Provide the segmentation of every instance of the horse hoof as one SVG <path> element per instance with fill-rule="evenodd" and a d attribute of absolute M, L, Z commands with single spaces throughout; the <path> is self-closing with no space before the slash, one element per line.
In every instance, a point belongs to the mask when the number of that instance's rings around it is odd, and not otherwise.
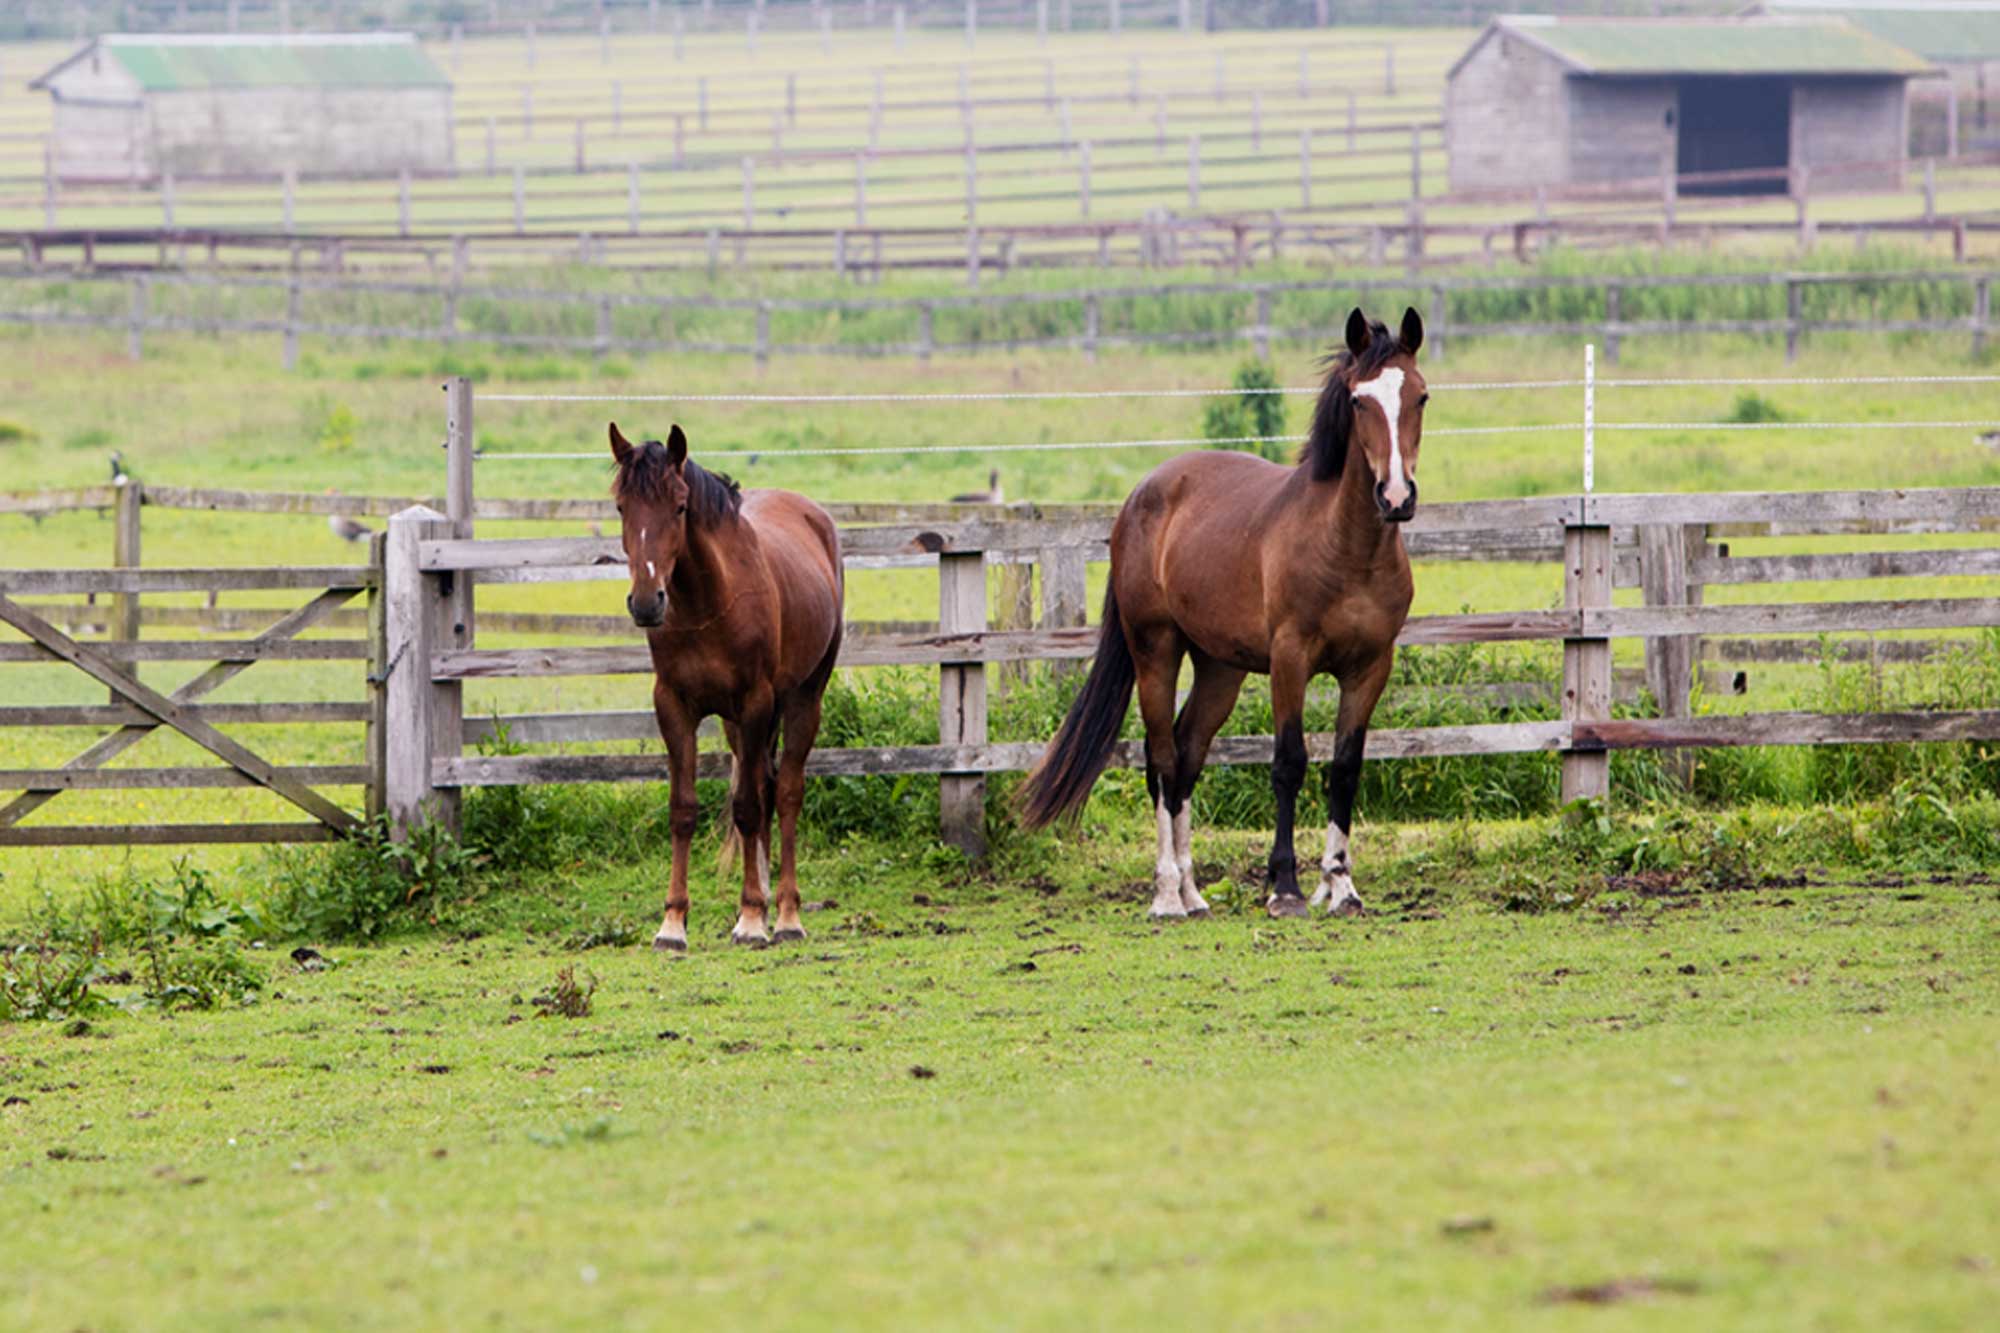
<path fill-rule="evenodd" d="M 657 935 L 652 942 L 652 948 L 656 951 L 679 953 L 684 953 L 688 950 L 685 939 L 672 937 L 664 935 Z"/>
<path fill-rule="evenodd" d="M 1330 915 L 1338 917 L 1355 918 L 1365 915 L 1365 908 L 1361 899 L 1357 896 L 1350 896 L 1333 905 L 1330 909 Z"/>
<path fill-rule="evenodd" d="M 773 937 L 775 943 L 802 942 L 807 938 L 805 930 L 801 927 L 786 926 L 778 929 Z"/>
<path fill-rule="evenodd" d="M 733 945 L 757 949 L 766 948 L 772 941 L 767 934 L 732 933 L 731 940 Z"/>
<path fill-rule="evenodd" d="M 1296 894 L 1285 895 L 1273 894 L 1267 902 L 1267 914 L 1273 918 L 1302 918 L 1308 915 L 1308 908 L 1304 898 Z"/>
<path fill-rule="evenodd" d="M 1212 915 L 1209 906 L 1204 905 L 1197 908 L 1189 909 L 1185 914 L 1187 919 L 1194 920 L 1207 919 Z"/>
<path fill-rule="evenodd" d="M 1149 909 L 1148 919 L 1156 923 L 1177 923 L 1185 920 L 1189 914 L 1177 904 L 1170 909 L 1163 909 L 1156 906 Z"/>

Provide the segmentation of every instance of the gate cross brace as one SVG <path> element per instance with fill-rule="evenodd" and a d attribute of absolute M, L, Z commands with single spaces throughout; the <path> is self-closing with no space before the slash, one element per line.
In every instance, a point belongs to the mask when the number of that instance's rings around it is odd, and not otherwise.
<path fill-rule="evenodd" d="M 145 686 L 102 652 L 72 639 L 34 613 L 5 596 L 0 596 L 0 620 L 10 625 L 176 731 L 338 831 L 348 831 L 359 825 L 351 814 L 194 715 L 184 706 L 193 695 L 194 688 L 227 664 L 219 663 L 178 692 L 183 698 L 171 698 Z M 343 601 L 352 594 L 348 590 L 325 593 L 286 621 L 301 620 L 332 597 Z M 125 728 L 92 749 L 101 749 L 129 730 L 143 735 L 146 728 Z M 261 638 L 282 637 L 276 625 Z M 220 678 L 202 690 L 201 694 L 221 683 Z"/>

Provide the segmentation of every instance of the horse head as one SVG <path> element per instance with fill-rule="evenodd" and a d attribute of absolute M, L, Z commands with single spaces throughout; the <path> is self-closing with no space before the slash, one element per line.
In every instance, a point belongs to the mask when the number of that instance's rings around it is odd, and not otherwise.
<path fill-rule="evenodd" d="M 668 606 L 668 585 L 687 544 L 687 526 L 691 489 L 686 472 L 688 449 L 686 435 L 675 423 L 665 444 L 655 440 L 634 446 L 613 422 L 609 427 L 610 447 L 619 470 L 612 490 L 621 516 L 623 544 L 632 580 L 626 604 L 635 624 L 646 629 L 663 624 Z"/>
<path fill-rule="evenodd" d="M 1351 400 L 1349 442 L 1359 444 L 1374 479 L 1373 494 L 1384 522 L 1404 522 L 1413 516 L 1418 495 L 1415 478 L 1421 439 L 1423 410 L 1428 398 L 1425 381 L 1415 362 L 1423 340 L 1423 320 L 1413 308 L 1406 308 L 1398 334 L 1392 336 L 1380 323 L 1371 323 L 1357 306 L 1350 314 L 1345 331 L 1347 349 L 1346 386 Z"/>

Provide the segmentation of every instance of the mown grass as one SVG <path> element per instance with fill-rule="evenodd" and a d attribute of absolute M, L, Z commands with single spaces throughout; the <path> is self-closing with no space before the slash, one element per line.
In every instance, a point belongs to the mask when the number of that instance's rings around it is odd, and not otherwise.
<path fill-rule="evenodd" d="M 672 963 L 602 925 L 646 920 L 660 896 L 659 859 L 584 858 L 487 885 L 423 927 L 419 910 L 380 946 L 241 947 L 261 985 L 217 1008 L 14 1025 L 0 1054 L 0 1310 L 10 1325 L 106 1328 L 403 1327 L 451 1318 L 563 1328 L 654 1321 L 665 1308 L 705 1326 L 1291 1325 L 1303 1320 L 1538 1328 L 1576 1302 L 1607 1326 L 1969 1326 L 1995 1296 L 1991 1085 L 2000 901 L 1990 882 L 1880 875 L 1915 845 L 1989 859 L 2000 807 L 1961 813 L 1972 838 L 1950 840 L 1887 805 L 1859 816 L 1875 850 L 1840 853 L 1834 817 L 1803 831 L 1792 812 L 1744 813 L 1735 826 L 1638 824 L 1371 826 L 1356 846 L 1376 914 L 1360 923 L 1269 924 L 1256 910 L 1253 835 L 1203 835 L 1198 852 L 1218 918 L 1171 930 L 1142 921 L 1150 852 L 1132 826 L 1006 857 L 989 873 L 899 844 L 822 845 L 806 863 L 809 943 L 763 954 L 728 949 L 726 900 L 699 874 L 692 954 Z M 1653 840 L 1685 849 L 1680 869 L 1610 879 L 1597 851 Z M 1831 873 L 1760 883 L 1763 855 L 1796 867 L 1823 853 Z M 1563 878 L 1563 893 L 1537 897 L 1505 877 L 1509 865 Z"/>

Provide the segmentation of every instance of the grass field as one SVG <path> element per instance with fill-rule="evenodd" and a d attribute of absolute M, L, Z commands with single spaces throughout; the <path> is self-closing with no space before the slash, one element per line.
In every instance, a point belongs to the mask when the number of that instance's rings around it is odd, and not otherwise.
<path fill-rule="evenodd" d="M 250 1005 L 11 1027 L 0 1055 L 0 1320 L 17 1327 L 152 1328 L 695 1325 L 783 1327 L 1402 1325 L 1478 1327 L 1966 1328 L 1998 1295 L 1993 1108 L 2000 903 L 1991 882 L 1841 876 L 1727 891 L 1654 875 L 1549 916 L 1502 910 L 1494 886 L 1534 836 L 1485 828 L 1376 830 L 1360 855 L 1378 910 L 1367 922 L 1276 927 L 1254 911 L 1255 837 L 1203 839 L 1218 919 L 1163 931 L 1141 921 L 1147 856 L 1136 839 L 1091 839 L 986 877 L 937 858 L 822 851 L 807 864 L 809 943 L 769 954 L 729 950 L 719 898 L 697 894 L 693 952 L 681 962 L 588 938 L 591 921 L 644 922 L 659 896 L 656 870 L 575 865 L 454 910 L 457 927 L 376 947 L 321 948 L 338 966 L 307 973 L 279 948 L 246 952 L 263 983 Z M 545 1000 L 561 967 L 596 989 L 588 1017 L 557 1017 Z"/>
<path fill-rule="evenodd" d="M 628 170 L 637 165 L 640 226 L 653 231 L 751 224 L 758 228 L 961 227 L 968 223 L 960 91 L 974 102 L 969 138 L 982 147 L 974 217 L 984 227 L 1078 221 L 1083 215 L 1080 154 L 1046 145 L 1092 141 L 1090 218 L 1135 220 L 1149 212 L 1260 214 L 1276 209 L 1336 221 L 1400 223 L 1413 192 L 1425 196 L 1431 224 L 1495 224 L 1529 216 L 1532 204 L 1445 199 L 1447 160 L 1440 129 L 1446 71 L 1473 37 L 1471 29 L 1344 27 L 1304 32 L 1054 34 L 1044 46 L 1031 33 L 988 31 L 970 51 L 959 33 L 913 31 L 899 50 L 886 32 L 838 32 L 824 51 L 815 33 L 766 34 L 752 52 L 741 32 L 623 34 L 602 50 L 594 36 L 538 39 L 485 38 L 431 48 L 454 77 L 456 174 L 412 183 L 408 226 L 417 233 L 507 230 L 515 225 L 514 167 L 527 171 L 520 216 L 527 230 L 622 232 L 631 224 Z M 146 226 L 172 219 L 180 225 L 279 228 L 284 212 L 275 183 L 182 182 L 172 192 L 86 187 L 58 191 L 55 220 L 63 226 Z M 0 96 L 0 227 L 43 225 L 42 142 L 52 123 L 48 97 L 13 87 Z M 396 181 L 307 181 L 295 197 L 294 224 L 305 231 L 395 232 L 401 211 Z M 1924 210 L 1919 172 L 1901 190 L 1816 197 L 1812 211 L 1824 221 L 1916 219 Z M 1967 165 L 1938 172 L 1936 207 L 1947 214 L 1990 209 L 2000 197 L 1993 168 Z M 1682 222 L 1786 222 L 1794 215 L 1788 200 L 1686 200 L 1678 208 Z M 1650 200 L 1551 202 L 1551 216 L 1658 215 Z M 44 44 L 0 48 L 0 67 L 40 73 L 70 48 Z M 865 208 L 856 209 L 855 157 L 868 154 Z M 1301 185 L 1301 132 L 1309 132 L 1310 200 Z M 1187 169 L 1192 137 L 1202 164 L 1192 193 Z M 1473 241 L 1436 240 L 1431 253 L 1477 248 Z M 575 173 L 579 125 L 591 174 Z M 1407 125 L 1422 128 L 1414 165 Z M 878 123 L 873 109 L 878 71 L 884 104 Z M 747 200 L 742 162 L 755 158 Z"/>
<path fill-rule="evenodd" d="M 1552 757 L 1370 767 L 1355 838 L 1362 922 L 1271 923 L 1259 911 L 1270 796 L 1260 771 L 1213 772 L 1197 793 L 1196 863 L 1216 918 L 1171 930 L 1146 925 L 1151 828 L 1135 775 L 1111 776 L 1076 830 L 1020 836 L 994 780 L 987 866 L 936 846 L 936 781 L 814 782 L 804 825 L 808 944 L 760 954 L 727 947 L 732 897 L 713 868 L 719 791 L 705 791 L 688 957 L 645 950 L 663 891 L 665 800 L 651 786 L 479 792 L 463 847 L 438 846 L 408 883 L 372 849 L 0 853 L 0 1326 L 31 1328 L 782 1327 L 1035 1326 L 1971 1328 L 2000 1293 L 1993 1091 L 2000 1030 L 2000 754 L 1962 745 L 1714 753 L 1681 795 L 1646 755 L 1617 756 L 1617 809 L 1555 811 Z M 496 354 L 478 367 L 403 348 L 324 346 L 282 375 L 268 340 L 159 338 L 131 365 L 116 338 L 0 335 L 0 454 L 11 489 L 99 482 L 112 448 L 152 484 L 424 494 L 442 484 L 440 375 L 476 369 L 482 392 L 706 393 L 1213 387 L 1229 380 L 1236 354 L 1166 353 L 783 364 L 759 376 L 718 357 L 600 362 Z M 504 452 L 598 448 L 606 413 L 653 434 L 675 419 L 747 479 L 837 500 L 933 500 L 981 482 L 995 444 L 1199 436 L 1202 401 L 1134 398 L 912 407 L 489 403 L 479 410 L 482 495 L 600 495 L 603 465 L 501 461 Z M 1996 484 L 2000 460 L 1973 430 L 1726 431 L 1747 415 L 1829 422 L 1989 419 L 1996 385 L 1606 388 L 1600 418 L 1689 424 L 1600 438 L 1599 488 L 1628 491 Z M 1576 346 L 1457 343 L 1438 367 L 1420 477 L 1432 501 L 1572 491 L 1577 488 L 1576 390 L 1453 391 L 1452 384 L 1575 376 Z M 1983 373 L 1960 338 L 1816 339 L 1796 367 L 1749 340 L 1634 340 L 1619 373 L 1632 378 Z M 1761 670 L 1739 706 L 1867 707 L 1882 697 L 1970 708 L 2000 697 L 2000 639 L 1937 668 L 1873 676 L 1865 666 Z M 356 557 L 321 520 L 148 512 L 146 564 L 331 563 Z M 829 716 L 828 743 L 934 740 L 935 684 L 921 673 L 847 672 Z M 1162 449 L 999 454 L 1010 498 L 1116 500 Z M 1552 567 L 1421 566 L 1418 612 L 1542 607 L 1561 595 Z M 65 794 L 61 819 L 241 819 L 280 812 L 262 795 L 214 791 Z M 5 566 L 104 565 L 110 523 L 89 513 L 0 520 Z M 638 707 L 641 679 L 491 682 L 467 692 L 469 710 Z M 292 662 L 251 670 L 217 700 L 359 698 L 359 666 Z M 1406 684 L 1551 677 L 1552 651 L 1405 653 Z M 358 761 L 358 728 L 259 727 L 259 751 L 297 763 Z M 931 575 L 856 576 L 854 618 L 934 615 Z M 490 608 L 615 612 L 617 584 L 483 589 Z M 1047 735 L 1061 692 L 1039 675 L 996 696 L 996 737 Z M 70 671 L 8 666 L 0 702 L 101 702 L 104 692 Z M 88 731 L 0 731 L 0 768 L 59 763 Z M 1711 599 L 1906 595 L 1915 584 L 1711 589 Z M 1740 552 L 1935 543 L 1941 538 L 1741 542 Z M 1276 353 L 1280 381 L 1310 383 L 1314 347 Z M 189 746 L 151 738 L 133 762 L 197 762 Z M 1546 433 L 1452 436 L 1447 430 L 1532 422 Z M 881 449 L 862 460 L 803 455 L 825 446 Z M 168 687 L 193 670 L 162 663 L 144 677 Z M 1413 704 L 1384 723 L 1447 721 Z M 1267 725 L 1253 689 L 1236 725 Z M 1923 596 L 1994 591 L 1967 579 Z"/>

